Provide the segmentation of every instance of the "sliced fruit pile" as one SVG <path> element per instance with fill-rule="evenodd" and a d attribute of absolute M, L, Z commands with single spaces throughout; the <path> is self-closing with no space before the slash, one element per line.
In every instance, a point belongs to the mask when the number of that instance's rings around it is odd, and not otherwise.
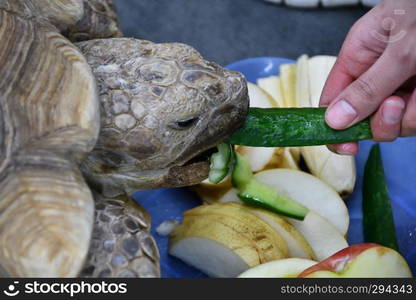
<path fill-rule="evenodd" d="M 266 92 L 274 93 L 270 86 L 281 84 L 283 92 L 277 100 L 278 107 L 318 107 L 320 96 L 329 73 L 335 62 L 336 57 L 330 56 L 317 56 L 310 58 L 305 54 L 298 59 L 296 64 L 292 64 L 282 65 L 280 69 L 280 77 L 274 76 L 258 80 L 258 85 Z M 290 148 L 284 151 L 284 159 L 288 162 L 287 165 L 294 169 L 298 169 L 300 156 L 303 158 L 311 174 L 316 176 L 331 186 L 345 198 L 352 192 L 355 183 L 356 175 L 355 161 L 353 157 L 343 156 L 337 155 L 329 151 L 326 146 L 312 146 L 310 147 Z"/>
<path fill-rule="evenodd" d="M 349 216 L 344 200 L 353 190 L 356 177 L 354 158 L 333 154 L 325 146 L 270 148 L 235 146 L 235 150 L 227 144 L 221 144 L 211 159 L 211 171 L 209 179 L 194 188 L 205 204 L 185 212 L 182 223 L 171 232 L 169 253 L 213 277 L 305 277 L 336 276 L 355 277 L 374 276 L 409 277 L 411 273 L 405 261 L 395 250 L 375 244 L 364 244 L 348 247 L 346 236 L 349 224 Z M 335 61 L 335 57 L 321 56 L 309 58 L 305 55 L 299 58 L 296 64 L 288 64 L 280 66 L 280 75 L 259 79 L 256 84 L 248 83 L 250 102 L 251 107 L 271 108 L 278 107 L 303 107 L 318 106 L 320 95 L 329 72 Z M 360 266 L 369 263 L 370 272 L 359 274 Z M 392 268 L 383 272 L 383 264 L 388 265 Z"/>
<path fill-rule="evenodd" d="M 248 88 L 251 107 L 268 108 L 313 107 L 318 107 L 320 95 L 330 70 L 335 62 L 336 57 L 330 56 L 316 56 L 309 59 L 307 55 L 303 55 L 293 64 L 284 64 L 280 66 L 280 75 L 272 76 L 258 79 L 257 84 L 248 83 Z M 354 157 L 337 155 L 328 150 L 326 146 L 292 147 L 257 147 L 235 146 L 235 150 L 249 160 L 252 171 L 256 173 L 264 170 L 276 168 L 287 168 L 295 170 L 301 169 L 301 160 L 305 164 L 308 172 L 317 177 L 329 185 L 345 199 L 353 191 L 356 178 L 356 169 Z M 206 203 L 211 203 L 217 200 L 231 188 L 231 181 L 227 178 L 218 185 L 213 186 L 208 179 L 195 188 L 197 192 Z"/>
<path fill-rule="evenodd" d="M 170 242 L 169 253 L 212 277 L 332 277 L 412 277 L 412 273 L 403 257 L 395 250 L 376 244 L 366 243 L 349 246 L 337 229 L 322 217 L 313 211 L 309 212 L 304 221 L 296 221 L 265 210 L 238 203 L 216 203 L 209 205 L 202 205 L 185 212 L 182 224 L 174 229 L 170 235 Z"/>
<path fill-rule="evenodd" d="M 276 233 L 273 228 L 239 204 L 229 203 L 227 204 L 217 204 L 200 206 L 184 213 L 183 223 L 171 233 L 171 241 L 170 254 L 175 256 L 194 266 L 213 277 L 234 277 L 251 267 L 267 262 L 288 257 L 289 250 L 287 244 L 281 235 Z"/>

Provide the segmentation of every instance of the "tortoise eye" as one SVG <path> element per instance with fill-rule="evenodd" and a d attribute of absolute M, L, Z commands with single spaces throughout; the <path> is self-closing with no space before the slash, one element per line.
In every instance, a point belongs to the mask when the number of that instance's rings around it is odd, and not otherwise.
<path fill-rule="evenodd" d="M 193 126 L 199 121 L 199 117 L 193 117 L 195 118 L 191 118 L 177 121 L 170 124 L 168 126 L 174 129 L 183 130 L 188 129 Z"/>

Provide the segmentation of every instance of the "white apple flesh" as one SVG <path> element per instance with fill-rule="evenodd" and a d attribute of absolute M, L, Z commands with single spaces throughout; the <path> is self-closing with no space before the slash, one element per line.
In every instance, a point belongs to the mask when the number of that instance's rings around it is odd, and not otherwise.
<path fill-rule="evenodd" d="M 326 81 L 330 72 L 336 61 L 337 57 L 335 56 L 328 56 L 321 55 L 312 57 L 308 61 L 308 74 L 310 94 L 310 107 L 319 107 L 319 103 L 322 92 Z"/>
<path fill-rule="evenodd" d="M 341 235 L 345 236 L 347 232 L 349 223 L 349 217 L 348 210 L 344 202 L 338 194 L 328 185 L 316 177 L 301 171 L 286 169 L 271 169 L 257 173 L 254 177 L 259 181 L 275 188 L 279 192 L 302 204 L 308 208 L 314 211 L 335 226 Z M 235 189 L 230 189 L 218 202 L 240 202 Z"/>
<path fill-rule="evenodd" d="M 288 258 L 280 260 L 268 262 L 249 269 L 238 276 L 240 278 L 291 278 L 296 277 L 306 269 L 318 263 L 312 260 L 297 258 Z"/>
<path fill-rule="evenodd" d="M 257 85 L 262 89 L 268 93 L 274 100 L 276 103 L 278 107 L 283 107 L 284 103 L 284 98 L 282 88 L 281 80 L 279 76 L 268 76 L 270 77 L 259 78 L 257 81 Z"/>
<path fill-rule="evenodd" d="M 285 0 L 285 4 L 289 6 L 303 8 L 313 8 L 318 7 L 319 3 L 319 0 Z"/>
<path fill-rule="evenodd" d="M 263 209 L 253 208 L 247 206 L 249 211 L 261 219 L 273 228 L 285 241 L 288 247 L 288 256 L 293 257 L 309 259 L 315 259 L 315 255 L 312 249 L 308 243 L 300 232 L 286 220 L 282 217 L 277 214 Z"/>
<path fill-rule="evenodd" d="M 247 159 L 253 172 L 258 172 L 266 169 L 275 168 L 282 164 L 283 158 L 283 148 L 263 147 L 254 147 L 240 146 L 236 146 L 235 151 L 239 153 Z"/>
<path fill-rule="evenodd" d="M 296 147 L 285 147 L 280 149 L 282 149 L 282 151 L 281 158 L 277 167 L 280 168 L 284 168 L 296 170 L 299 170 L 299 165 L 298 165 L 300 157 L 297 154 L 297 149 L 300 149 Z"/>
<path fill-rule="evenodd" d="M 313 146 L 309 147 L 301 147 L 301 153 L 312 175 L 316 176 L 330 186 L 344 199 L 345 199 L 353 192 L 356 180 L 356 169 L 355 158 L 352 156 L 346 156 L 333 153 L 325 146 Z"/>
<path fill-rule="evenodd" d="M 231 249 L 223 244 L 211 239 L 195 237 L 188 237 L 174 244 L 170 248 L 169 253 L 190 265 L 202 271 L 210 277 L 221 277 L 219 278 L 235 277 L 239 274 L 250 268 L 246 261 L 239 255 L 238 255 Z"/>
<path fill-rule="evenodd" d="M 288 258 L 288 248 L 285 241 L 273 228 L 256 216 L 247 211 L 242 205 L 233 203 L 221 204 L 203 205 L 185 212 L 182 224 L 174 229 L 170 236 L 168 253 L 199 269 L 203 272 L 213 277 L 234 277 L 249 268 L 269 261 Z"/>
<path fill-rule="evenodd" d="M 307 55 L 303 55 L 298 58 L 296 66 L 296 107 L 311 107 L 310 94 L 309 71 L 309 61 Z"/>
<path fill-rule="evenodd" d="M 310 147 L 302 147 L 301 150 L 302 155 L 311 173 L 319 178 L 328 184 L 344 198 L 351 194 L 354 188 L 356 179 L 356 175 L 355 158 L 351 156 L 344 156 L 336 154 L 328 150 L 326 146 L 314 146 Z M 322 91 L 329 74 L 337 59 L 335 56 L 322 56 L 315 56 L 309 59 L 307 67 L 310 93 L 310 106 L 314 107 L 318 107 Z"/>
<path fill-rule="evenodd" d="M 312 277 L 316 278 L 321 277 L 329 278 L 334 277 L 348 277 L 352 278 L 356 277 L 363 278 L 367 277 L 374 278 L 403 278 L 412 277 L 412 274 L 406 261 L 399 253 L 392 249 L 375 244 L 367 243 L 362 243 L 351 246 L 342 250 L 323 261 L 307 269 L 300 274 L 299 277 Z"/>
<path fill-rule="evenodd" d="M 294 64 L 283 64 L 281 65 L 280 66 L 280 76 L 284 101 L 284 106 L 282 107 L 296 107 L 296 65 Z"/>
<path fill-rule="evenodd" d="M 321 0 L 323 6 L 326 7 L 347 6 L 356 5 L 359 3 L 359 0 Z"/>
<path fill-rule="evenodd" d="M 255 107 L 266 108 L 277 107 L 277 103 L 273 97 L 263 89 L 261 88 L 257 85 L 250 82 L 247 82 L 248 93 L 250 101 L 250 107 Z"/>
<path fill-rule="evenodd" d="M 224 196 L 232 187 L 231 178 L 228 174 L 220 183 L 216 184 L 211 183 L 207 178 L 199 184 L 192 187 L 192 189 L 196 192 L 203 202 L 209 204 L 217 202 L 220 198 Z"/>
<path fill-rule="evenodd" d="M 335 227 L 322 217 L 313 211 L 309 211 L 304 220 L 300 221 L 290 218 L 285 219 L 296 228 L 304 237 L 312 249 L 317 260 L 321 261 L 325 259 L 344 248 L 348 247 L 348 244 L 346 240 Z"/>

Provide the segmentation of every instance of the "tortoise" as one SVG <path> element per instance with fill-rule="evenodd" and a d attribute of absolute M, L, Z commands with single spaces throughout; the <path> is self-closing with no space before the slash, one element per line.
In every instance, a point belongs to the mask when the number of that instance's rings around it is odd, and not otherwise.
<path fill-rule="evenodd" d="M 17 277 L 160 277 L 159 254 L 154 239 L 149 233 L 150 217 L 129 195 L 136 190 L 194 185 L 206 178 L 209 170 L 209 162 L 205 153 L 229 136 L 243 124 L 248 108 L 247 86 L 243 76 L 206 60 L 192 47 L 181 43 L 154 43 L 150 41 L 121 37 L 111 0 L 0 0 L 0 63 L 2 74 L 0 81 L 0 271 L 2 275 Z"/>

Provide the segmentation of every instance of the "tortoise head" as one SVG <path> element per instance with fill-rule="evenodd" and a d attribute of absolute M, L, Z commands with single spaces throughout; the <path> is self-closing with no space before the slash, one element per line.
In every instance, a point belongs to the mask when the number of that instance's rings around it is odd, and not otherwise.
<path fill-rule="evenodd" d="M 150 42 L 124 38 L 89 41 L 80 43 L 79 47 L 86 57 L 96 77 L 101 99 L 101 131 L 98 143 L 84 165 L 84 172 L 90 180 L 104 186 L 122 186 L 129 192 L 142 188 L 170 187 L 196 184 L 206 178 L 209 170 L 208 155 L 201 155 L 224 140 L 243 124 L 248 108 L 248 98 L 246 82 L 243 76 L 239 73 L 226 70 L 216 64 L 203 60 L 199 53 L 189 46 L 175 43 L 167 44 L 155 44 Z"/>

